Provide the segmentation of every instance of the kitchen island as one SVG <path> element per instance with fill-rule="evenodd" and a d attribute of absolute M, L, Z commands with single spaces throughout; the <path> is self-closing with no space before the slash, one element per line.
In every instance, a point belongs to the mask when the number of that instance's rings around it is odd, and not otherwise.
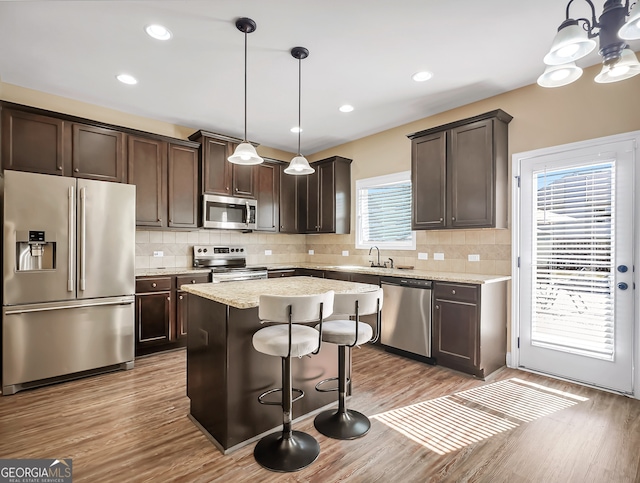
<path fill-rule="evenodd" d="M 333 290 L 337 293 L 360 293 L 378 289 L 376 285 L 308 277 L 287 277 L 287 278 L 187 285 L 180 288 L 188 293 L 187 395 L 190 399 L 190 418 L 209 439 L 225 454 L 258 439 L 264 434 L 279 429 L 282 423 L 282 411 L 280 406 L 266 406 L 258 403 L 258 395 L 268 389 L 280 386 L 281 360 L 258 352 L 252 347 L 252 335 L 262 327 L 258 315 L 259 295 L 311 295 Z M 320 380 L 338 375 L 337 345 L 323 344 L 318 355 L 292 360 L 293 386 L 304 390 L 305 396 L 293 404 L 293 415 L 295 419 L 317 413 L 326 406 L 336 402 L 336 394 L 316 392 L 315 386 Z"/>

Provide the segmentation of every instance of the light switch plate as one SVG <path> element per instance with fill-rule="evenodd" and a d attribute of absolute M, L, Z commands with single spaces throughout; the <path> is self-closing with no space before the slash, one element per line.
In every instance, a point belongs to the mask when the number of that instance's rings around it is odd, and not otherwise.
<path fill-rule="evenodd" d="M 272 254 L 272 250 L 265 250 L 264 252 L 265 256 L 271 256 Z"/>
<path fill-rule="evenodd" d="M 434 260 L 444 260 L 444 253 L 434 253 Z"/>
<path fill-rule="evenodd" d="M 343 250 L 342 252 L 342 256 L 349 256 L 349 251 L 347 250 Z"/>
<path fill-rule="evenodd" d="M 418 254 L 418 259 L 423 260 L 428 260 L 428 253 L 424 253 L 420 252 Z"/>
<path fill-rule="evenodd" d="M 310 255 L 314 255 L 314 253 L 315 253 L 313 249 L 309 249 L 311 250 L 308 250 L 308 254 Z"/>
<path fill-rule="evenodd" d="M 479 262 L 480 260 L 479 254 L 469 254 L 468 257 L 468 261 L 473 262 Z"/>
<path fill-rule="evenodd" d="M 163 251 L 154 251 L 153 253 L 153 257 L 163 257 Z"/>

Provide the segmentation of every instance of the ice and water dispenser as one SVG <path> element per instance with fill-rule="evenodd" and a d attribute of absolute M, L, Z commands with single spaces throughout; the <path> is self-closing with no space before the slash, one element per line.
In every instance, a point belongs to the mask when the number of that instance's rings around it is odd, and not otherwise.
<path fill-rule="evenodd" d="M 48 236 L 45 231 L 29 230 L 31 231 L 18 231 L 16 234 L 16 250 L 17 270 L 22 271 L 29 271 L 55 269 L 55 255 L 56 245 L 55 238 Z"/>

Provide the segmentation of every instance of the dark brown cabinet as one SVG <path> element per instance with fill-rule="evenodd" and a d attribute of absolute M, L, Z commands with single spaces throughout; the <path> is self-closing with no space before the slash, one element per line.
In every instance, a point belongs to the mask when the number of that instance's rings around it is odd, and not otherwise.
<path fill-rule="evenodd" d="M 304 222 L 302 225 L 307 233 L 327 233 L 346 234 L 350 233 L 350 215 L 351 203 L 350 198 L 351 190 L 350 159 L 335 156 L 311 164 L 315 169 L 314 173 L 305 177 L 306 183 L 302 184 L 299 194 Z"/>
<path fill-rule="evenodd" d="M 445 228 L 507 228 L 507 217 L 508 179 L 507 173 L 508 139 L 508 124 L 513 117 L 501 110 L 497 110 L 474 117 L 412 134 L 408 136 L 412 141 L 412 226 L 413 230 Z"/>
<path fill-rule="evenodd" d="M 506 354 L 506 281 L 479 285 L 436 282 L 434 286 L 432 355 L 438 364 L 475 375 L 483 378 L 504 365 Z"/>
<path fill-rule="evenodd" d="M 296 269 L 291 268 L 293 269 L 280 269 L 268 270 L 268 278 L 278 278 L 295 276 L 296 274 Z"/>
<path fill-rule="evenodd" d="M 125 158 L 124 133 L 117 130 L 69 121 L 41 114 L 39 110 L 30 107 L 24 111 L 4 106 L 2 110 L 2 168 L 15 170 L 117 182 L 125 182 Z"/>
<path fill-rule="evenodd" d="M 280 190 L 279 201 L 279 207 L 280 233 L 301 233 L 299 201 L 299 193 L 302 183 L 306 183 L 302 176 L 288 175 L 284 171 L 288 165 L 280 165 L 279 176 L 279 185 Z"/>
<path fill-rule="evenodd" d="M 240 140 L 200 130 L 188 138 L 201 144 L 202 178 L 202 193 L 251 198 L 255 198 L 254 183 L 254 166 L 246 166 L 230 164 L 227 159 L 233 152 Z"/>
<path fill-rule="evenodd" d="M 136 355 L 142 355 L 154 352 L 170 349 L 184 345 L 187 332 L 187 294 L 179 288 L 184 285 L 209 282 L 209 273 L 195 273 L 190 275 L 154 277 L 138 277 L 136 281 Z"/>
<path fill-rule="evenodd" d="M 106 181 L 119 182 L 125 182 L 125 161 L 124 140 L 125 134 L 116 130 L 88 125 L 72 123 L 72 176 Z"/>
<path fill-rule="evenodd" d="M 198 201 L 199 197 L 198 184 L 199 169 L 198 154 L 198 145 L 194 143 L 175 143 L 155 138 L 129 135 L 128 140 L 128 183 L 136 185 L 136 222 L 137 226 L 162 227 L 193 228 L 198 227 Z"/>
<path fill-rule="evenodd" d="M 257 230 L 262 231 L 279 232 L 279 207 L 280 163 L 272 161 L 265 160 L 265 162 L 254 167 L 254 177 L 255 195 L 257 202 Z"/>

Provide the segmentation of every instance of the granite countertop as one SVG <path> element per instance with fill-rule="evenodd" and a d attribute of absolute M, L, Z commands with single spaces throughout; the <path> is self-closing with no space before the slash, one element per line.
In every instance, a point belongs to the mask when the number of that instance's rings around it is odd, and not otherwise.
<path fill-rule="evenodd" d="M 219 283 L 210 283 L 191 285 L 184 285 L 179 288 L 184 291 L 210 300 L 241 309 L 258 307 L 260 295 L 278 295 L 283 296 L 320 294 L 332 290 L 338 293 L 360 293 L 377 290 L 377 286 L 368 284 L 310 277 L 288 277 Z"/>
<path fill-rule="evenodd" d="M 205 268 L 183 267 L 181 268 L 170 267 L 166 268 L 153 268 L 135 269 L 135 277 L 150 276 L 160 276 L 183 275 L 188 275 L 192 274 L 201 273 L 205 274 L 211 272 L 211 268 Z"/>
<path fill-rule="evenodd" d="M 448 272 L 431 271 L 414 269 L 395 269 L 352 265 L 335 265 L 304 263 L 296 263 L 292 264 L 268 264 L 266 265 L 269 270 L 301 268 L 330 271 L 367 274 L 383 276 L 430 280 L 448 282 L 478 284 L 486 284 L 510 280 L 512 276 L 504 275 L 488 275 L 468 273 Z"/>

